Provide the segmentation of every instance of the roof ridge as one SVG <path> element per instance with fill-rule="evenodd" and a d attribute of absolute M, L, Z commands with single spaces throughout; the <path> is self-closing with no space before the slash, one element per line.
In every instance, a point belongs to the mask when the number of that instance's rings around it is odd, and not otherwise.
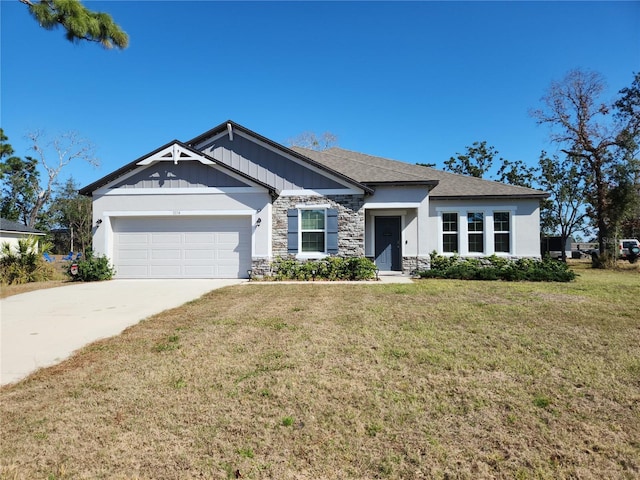
<path fill-rule="evenodd" d="M 328 154 L 336 158 L 350 161 L 354 161 L 358 163 L 367 166 L 371 166 L 363 161 L 356 158 L 346 158 L 342 156 L 337 155 L 330 150 L 340 150 L 345 152 L 352 153 L 365 156 L 370 158 L 382 160 L 390 162 L 395 162 L 409 166 L 413 166 L 411 164 L 397 160 L 380 157 L 367 154 L 350 150 L 344 149 L 337 147 L 331 147 L 330 149 L 319 151 L 319 153 Z M 418 175 L 384 166 L 377 165 L 376 167 L 383 170 L 392 171 L 392 172 L 411 176 L 416 178 L 416 180 L 427 180 L 427 179 Z"/>
<path fill-rule="evenodd" d="M 536 189 L 532 187 L 521 186 L 502 182 L 494 179 L 490 179 L 468 175 L 451 172 L 435 169 L 431 169 L 448 176 L 461 177 L 473 181 L 488 182 L 503 186 L 519 189 L 531 190 L 541 192 L 541 190 Z M 429 166 L 425 168 L 430 168 Z"/>

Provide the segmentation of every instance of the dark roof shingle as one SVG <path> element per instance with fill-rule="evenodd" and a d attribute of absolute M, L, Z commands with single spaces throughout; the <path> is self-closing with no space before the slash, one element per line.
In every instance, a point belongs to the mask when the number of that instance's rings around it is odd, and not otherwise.
<path fill-rule="evenodd" d="M 3 218 L 0 218 L 0 231 L 13 232 L 27 233 L 32 234 L 43 234 L 45 233 L 35 229 L 14 221 Z"/>
<path fill-rule="evenodd" d="M 337 171 L 363 184 L 412 183 L 437 184 L 431 189 L 430 197 L 435 199 L 442 198 L 470 198 L 485 197 L 544 198 L 548 196 L 545 192 L 529 188 L 510 185 L 474 177 L 446 172 L 428 167 L 421 166 L 347 150 L 335 147 L 322 151 L 309 150 L 299 147 L 293 147 L 294 150 L 329 168 Z"/>

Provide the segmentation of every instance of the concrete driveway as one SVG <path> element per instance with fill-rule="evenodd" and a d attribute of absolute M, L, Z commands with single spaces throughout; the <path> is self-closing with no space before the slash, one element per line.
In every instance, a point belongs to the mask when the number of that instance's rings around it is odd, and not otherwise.
<path fill-rule="evenodd" d="M 247 280 L 114 280 L 106 282 L 82 283 L 25 293 L 0 300 L 0 386 L 22 379 L 37 369 L 55 364 L 70 356 L 74 351 L 98 339 L 114 336 L 143 319 L 167 309 L 177 307 L 215 289 L 244 282 Z"/>

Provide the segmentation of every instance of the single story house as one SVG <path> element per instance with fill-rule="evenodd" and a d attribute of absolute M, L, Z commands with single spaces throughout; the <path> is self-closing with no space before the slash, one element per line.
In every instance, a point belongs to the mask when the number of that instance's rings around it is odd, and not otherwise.
<path fill-rule="evenodd" d="M 230 120 L 188 141 L 173 140 L 81 189 L 79 193 L 93 197 L 94 252 L 110 257 L 120 278 L 234 278 L 267 273 L 275 258 L 319 259 L 330 255 L 372 257 L 380 270 L 408 272 L 428 266 L 431 251 L 468 257 L 496 255 L 508 257 L 540 257 L 539 203 L 548 194 L 537 190 L 498 183 L 336 148 L 320 151 L 286 147 Z"/>
<path fill-rule="evenodd" d="M 45 233 L 27 226 L 21 223 L 3 218 L 0 218 L 0 245 L 8 242 L 13 250 L 17 245 L 19 240 L 33 236 L 40 237 L 45 237 Z"/>

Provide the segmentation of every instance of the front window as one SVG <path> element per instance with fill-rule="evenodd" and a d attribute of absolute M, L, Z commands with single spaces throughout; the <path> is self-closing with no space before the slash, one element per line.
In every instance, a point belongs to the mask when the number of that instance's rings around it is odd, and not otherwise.
<path fill-rule="evenodd" d="M 480 212 L 471 212 L 467 214 L 468 228 L 468 251 L 471 253 L 480 253 L 484 252 L 484 214 Z"/>
<path fill-rule="evenodd" d="M 442 216 L 443 242 L 443 252 L 453 253 L 459 251 L 458 242 L 458 213 L 443 213 Z"/>
<path fill-rule="evenodd" d="M 325 246 L 325 236 L 326 232 L 325 225 L 325 209 L 302 209 L 300 213 L 301 226 L 300 230 L 301 238 L 301 252 L 318 252 L 323 253 L 326 251 Z"/>
<path fill-rule="evenodd" d="M 495 252 L 504 252 L 508 253 L 510 250 L 510 217 L 509 212 L 494 212 L 494 240 Z"/>

